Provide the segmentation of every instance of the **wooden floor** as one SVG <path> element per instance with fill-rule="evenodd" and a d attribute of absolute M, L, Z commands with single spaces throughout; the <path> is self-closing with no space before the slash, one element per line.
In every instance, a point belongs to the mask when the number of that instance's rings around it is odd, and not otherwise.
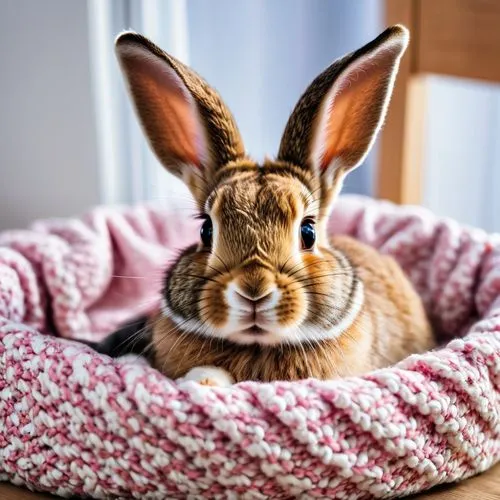
<path fill-rule="evenodd" d="M 413 500 L 495 500 L 500 500 L 500 463 L 494 467 L 481 475 L 474 477 L 456 485 L 439 487 L 434 489 L 430 492 L 410 497 Z"/>
<path fill-rule="evenodd" d="M 439 487 L 427 493 L 409 497 L 408 500 L 500 500 L 500 465 L 497 466 L 485 473 L 465 481 L 457 485 Z M 17 500 L 53 500 L 56 498 L 49 495 L 32 493 L 26 490 L 9 485 L 0 483 L 0 499 Z"/>

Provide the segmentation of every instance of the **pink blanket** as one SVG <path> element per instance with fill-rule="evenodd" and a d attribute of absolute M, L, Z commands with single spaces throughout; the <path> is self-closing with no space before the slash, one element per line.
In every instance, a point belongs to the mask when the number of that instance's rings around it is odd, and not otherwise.
<path fill-rule="evenodd" d="M 361 198 L 344 198 L 338 203 L 330 225 L 331 232 L 349 233 L 396 257 L 411 276 L 447 346 L 433 352 L 410 357 L 396 366 L 360 377 L 328 382 L 309 380 L 296 383 L 243 383 L 229 389 L 211 389 L 191 382 L 175 383 L 135 360 L 112 360 L 76 343 L 51 336 L 96 338 L 129 317 L 154 309 L 158 301 L 162 272 L 176 249 L 197 238 L 195 224 L 159 208 L 97 208 L 81 220 L 57 220 L 38 222 L 29 230 L 0 234 L 0 479 L 62 495 L 131 496 L 138 498 L 233 498 L 246 494 L 250 498 L 326 497 L 331 498 L 385 498 L 419 491 L 440 483 L 454 481 L 485 470 L 500 459 L 500 238 L 435 217 L 423 209 L 398 207 Z"/>

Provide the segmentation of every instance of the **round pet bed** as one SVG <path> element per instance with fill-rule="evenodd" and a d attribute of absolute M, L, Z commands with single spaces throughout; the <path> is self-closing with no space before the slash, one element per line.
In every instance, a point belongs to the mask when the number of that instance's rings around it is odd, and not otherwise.
<path fill-rule="evenodd" d="M 329 225 L 331 233 L 348 233 L 394 256 L 402 264 L 421 295 L 444 346 L 432 352 L 410 357 L 395 366 L 359 377 L 333 381 L 306 380 L 293 383 L 243 383 L 228 389 L 207 388 L 192 382 L 173 382 L 136 359 L 112 360 L 66 338 L 97 338 L 124 320 L 156 308 L 162 272 L 176 249 L 196 239 L 196 226 L 173 213 L 148 205 L 132 208 L 97 208 L 80 220 L 52 220 L 35 223 L 30 230 L 5 232 L 0 237 L 0 479 L 65 496 L 160 498 L 336 498 L 343 499 L 386 498 L 418 492 L 439 483 L 455 481 L 487 469 L 500 459 L 500 236 L 466 228 L 418 208 L 402 207 L 357 197 L 340 198 Z"/>

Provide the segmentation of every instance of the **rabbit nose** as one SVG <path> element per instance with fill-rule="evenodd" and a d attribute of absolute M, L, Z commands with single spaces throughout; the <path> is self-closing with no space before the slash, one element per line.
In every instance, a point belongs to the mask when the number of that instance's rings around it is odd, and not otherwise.
<path fill-rule="evenodd" d="M 254 313 L 271 307 L 278 302 L 278 292 L 273 273 L 253 263 L 244 267 L 240 275 L 236 277 L 232 284 L 232 290 L 237 303 L 245 309 L 251 309 Z"/>
<path fill-rule="evenodd" d="M 275 293 L 275 289 L 271 290 L 267 290 L 262 293 L 258 295 L 251 294 L 244 291 L 239 287 L 234 291 L 241 300 L 253 306 L 255 310 L 264 308 L 267 305 L 272 302 Z"/>

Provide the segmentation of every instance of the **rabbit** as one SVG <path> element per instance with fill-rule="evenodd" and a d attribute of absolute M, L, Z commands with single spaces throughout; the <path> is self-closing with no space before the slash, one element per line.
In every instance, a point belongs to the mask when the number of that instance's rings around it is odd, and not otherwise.
<path fill-rule="evenodd" d="M 291 381 L 312 377 L 325 380 L 361 374 L 395 363 L 410 354 L 433 348 L 433 334 L 421 300 L 395 260 L 350 237 L 337 235 L 327 238 L 326 224 L 346 175 L 364 161 L 383 123 L 401 58 L 410 38 L 406 28 L 397 24 L 385 30 L 372 42 L 334 62 L 311 83 L 293 110 L 284 130 L 276 159 L 257 163 L 246 154 L 235 120 L 217 92 L 196 73 L 139 34 L 127 31 L 116 38 L 116 53 L 136 111 L 149 144 L 165 168 L 185 182 L 192 193 L 202 221 L 199 242 L 185 249 L 165 275 L 161 312 L 143 322 L 141 350 L 148 343 L 153 366 L 171 378 L 193 380 L 203 385 L 226 387 L 242 381 Z M 134 335 L 129 325 L 94 347 L 102 352 L 124 354 L 125 348 L 117 348 Z"/>

